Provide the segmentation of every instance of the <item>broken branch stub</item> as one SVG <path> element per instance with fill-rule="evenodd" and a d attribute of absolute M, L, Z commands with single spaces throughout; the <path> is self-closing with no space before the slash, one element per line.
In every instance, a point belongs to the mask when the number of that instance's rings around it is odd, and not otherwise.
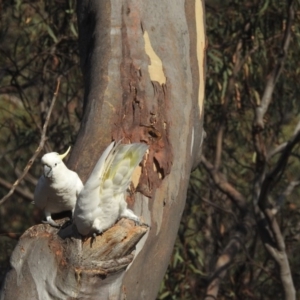
<path fill-rule="evenodd" d="M 97 299 L 101 294 L 101 299 L 107 299 L 111 293 L 119 293 L 120 287 L 117 283 L 113 290 L 107 288 L 112 281 L 118 282 L 118 278 L 122 278 L 125 269 L 133 260 L 135 246 L 148 229 L 141 226 L 135 226 L 133 222 L 127 219 L 122 219 L 92 242 L 90 237 L 82 241 L 81 237 L 72 225 L 59 231 L 48 225 L 37 225 L 28 229 L 20 239 L 11 257 L 11 269 L 7 275 L 3 288 L 1 300 L 16 299 L 44 299 Z M 60 238 L 70 231 L 72 236 Z"/>

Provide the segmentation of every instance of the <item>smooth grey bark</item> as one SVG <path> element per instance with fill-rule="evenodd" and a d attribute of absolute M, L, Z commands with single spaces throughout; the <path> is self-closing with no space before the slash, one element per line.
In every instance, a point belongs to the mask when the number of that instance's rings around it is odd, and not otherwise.
<path fill-rule="evenodd" d="M 155 299 L 169 262 L 185 202 L 187 188 L 191 167 L 199 162 L 200 146 L 203 134 L 201 108 L 202 104 L 199 99 L 199 89 L 204 89 L 203 82 L 204 60 L 200 62 L 202 70 L 199 70 L 199 62 L 197 42 L 201 37 L 197 31 L 195 1 L 159 1 L 147 0 L 145 1 L 113 1 L 109 3 L 90 1 L 80 1 L 78 9 L 82 67 L 84 74 L 86 88 L 85 101 L 85 115 L 72 160 L 73 165 L 81 172 L 84 159 L 87 173 L 81 174 L 84 178 L 90 171 L 95 159 L 112 138 L 117 139 L 123 138 L 127 142 L 147 142 L 150 146 L 149 159 L 138 188 L 141 194 L 152 197 L 141 197 L 141 202 L 135 201 L 134 210 L 139 214 L 152 226 L 143 244 L 138 246 L 141 250 L 136 256 L 133 263 L 126 272 L 123 281 L 123 291 L 129 299 Z M 149 67 L 157 57 L 151 58 L 147 49 L 149 41 L 154 52 L 161 61 L 162 70 L 157 69 L 153 72 L 164 74 L 166 82 L 157 82 L 161 78 L 149 75 Z M 96 14 L 98 22 L 90 22 L 90 16 Z M 91 165 L 85 160 L 90 153 Z M 206 44 L 203 35 L 201 43 Z M 202 18 L 202 31 L 205 22 Z M 145 40 L 147 33 L 150 41 Z M 143 175 L 147 174 L 146 181 Z"/>

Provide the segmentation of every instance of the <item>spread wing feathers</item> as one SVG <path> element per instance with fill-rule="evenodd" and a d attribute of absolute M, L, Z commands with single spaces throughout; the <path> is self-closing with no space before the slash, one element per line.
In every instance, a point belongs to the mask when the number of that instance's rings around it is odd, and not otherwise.
<path fill-rule="evenodd" d="M 85 190 L 93 190 L 99 187 L 100 185 L 101 178 L 107 165 L 111 161 L 112 157 L 113 148 L 116 142 L 112 142 L 106 149 L 101 156 L 94 168 L 86 183 L 84 187 Z"/>
<path fill-rule="evenodd" d="M 101 232 L 114 224 L 118 218 L 128 210 L 124 195 L 130 183 L 133 172 L 142 159 L 148 147 L 146 144 L 137 143 L 128 145 L 112 142 L 107 148 L 99 159 L 78 198 L 76 205 L 74 216 L 75 222 L 78 229 L 81 234 L 85 235 L 94 230 L 95 231 Z"/>
<path fill-rule="evenodd" d="M 113 152 L 109 161 L 106 165 L 104 169 L 103 173 L 101 177 L 100 188 L 100 195 L 105 195 L 108 190 L 112 190 L 114 194 L 119 193 L 124 193 L 128 187 L 130 183 L 133 172 L 142 159 L 148 147 L 144 144 L 136 143 L 127 145 L 118 144 L 114 147 Z"/>

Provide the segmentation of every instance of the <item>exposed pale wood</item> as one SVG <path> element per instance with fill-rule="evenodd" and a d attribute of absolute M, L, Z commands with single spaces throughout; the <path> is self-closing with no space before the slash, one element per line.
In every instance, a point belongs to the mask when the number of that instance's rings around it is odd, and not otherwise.
<path fill-rule="evenodd" d="M 93 241 L 90 237 L 83 242 L 74 227 L 67 222 L 64 229 L 58 230 L 48 225 L 36 225 L 27 230 L 20 239 L 11 258 L 12 269 L 7 275 L 1 299 L 98 299 L 109 299 L 110 295 L 114 290 L 109 284 L 122 275 L 122 271 L 132 262 L 134 256 L 132 252 L 136 244 L 148 230 L 147 227 L 135 226 L 132 220 L 122 219 L 114 226 Z M 119 293 L 118 284 L 115 292 Z M 56 222 L 63 224 L 63 220 Z"/>

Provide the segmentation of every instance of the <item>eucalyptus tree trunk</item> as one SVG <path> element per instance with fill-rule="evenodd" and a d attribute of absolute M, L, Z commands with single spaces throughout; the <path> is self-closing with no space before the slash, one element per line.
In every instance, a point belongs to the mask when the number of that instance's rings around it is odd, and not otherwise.
<path fill-rule="evenodd" d="M 78 0 L 79 41 L 82 67 L 85 83 L 84 113 L 80 130 L 68 164 L 85 181 L 105 148 L 113 140 L 120 140 L 124 143 L 142 142 L 149 145 L 149 151 L 144 162 L 133 175 L 133 183 L 128 199 L 129 206 L 151 227 L 136 226 L 129 220 L 122 220 L 93 241 L 81 237 L 73 226 L 66 223 L 60 231 L 45 225 L 35 226 L 26 231 L 20 240 L 11 258 L 12 269 L 7 275 L 1 299 L 155 299 L 170 259 L 185 203 L 190 171 L 200 162 L 200 151 L 204 133 L 202 125 L 203 113 L 205 54 L 205 32 L 203 3 L 199 0 L 192 1 L 176 0 L 114 0 L 108 1 L 92 0 L 88 1 Z"/>

